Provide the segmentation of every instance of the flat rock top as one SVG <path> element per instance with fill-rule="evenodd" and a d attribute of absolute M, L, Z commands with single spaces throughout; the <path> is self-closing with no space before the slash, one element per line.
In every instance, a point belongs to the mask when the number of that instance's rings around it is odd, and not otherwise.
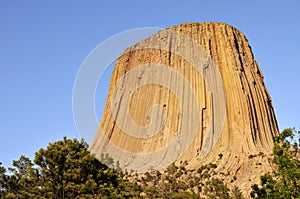
<path fill-rule="evenodd" d="M 254 59 L 252 51 L 244 34 L 232 26 L 223 23 L 211 22 L 202 23 L 187 23 L 165 29 L 127 49 L 117 60 L 111 79 L 109 92 L 105 109 L 95 138 L 89 150 L 100 158 L 102 154 L 107 153 L 117 161 L 119 161 L 122 168 L 135 170 L 143 172 L 155 169 L 162 169 L 174 161 L 189 161 L 191 167 L 198 167 L 202 164 L 218 161 L 218 168 L 229 170 L 233 175 L 240 176 L 236 183 L 241 183 L 245 186 L 244 191 L 249 183 L 249 179 L 253 181 L 257 180 L 257 174 L 270 170 L 269 161 L 263 161 L 258 169 L 248 158 L 249 154 L 271 153 L 273 144 L 272 137 L 279 132 L 270 96 L 264 84 L 262 72 Z M 220 161 L 219 154 L 224 155 Z"/>

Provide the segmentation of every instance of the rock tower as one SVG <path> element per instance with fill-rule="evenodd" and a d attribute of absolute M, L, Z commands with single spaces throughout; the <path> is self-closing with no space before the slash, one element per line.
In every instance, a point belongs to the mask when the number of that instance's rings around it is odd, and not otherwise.
<path fill-rule="evenodd" d="M 264 83 L 262 72 L 254 57 L 245 35 L 235 28 L 227 24 L 214 22 L 187 23 L 165 29 L 125 50 L 116 61 L 112 75 L 105 109 L 96 135 L 90 147 L 91 152 L 98 157 L 106 153 L 119 162 L 122 168 L 144 171 L 163 168 L 173 161 L 188 161 L 191 167 L 197 167 L 202 164 L 218 161 L 218 167 L 242 175 L 246 172 L 248 176 L 257 175 L 248 156 L 252 154 L 268 154 L 272 152 L 273 142 L 272 137 L 278 133 L 278 128 L 270 96 Z"/>

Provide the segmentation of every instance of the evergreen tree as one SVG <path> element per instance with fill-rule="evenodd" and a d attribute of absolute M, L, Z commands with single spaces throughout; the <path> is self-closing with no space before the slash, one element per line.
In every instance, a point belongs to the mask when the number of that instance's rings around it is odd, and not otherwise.
<path fill-rule="evenodd" d="M 40 149 L 35 155 L 33 164 L 28 157 L 21 156 L 19 160 L 13 162 L 13 167 L 8 169 L 10 173 L 8 176 L 4 167 L 0 167 L 0 190 L 4 193 L 3 198 L 53 198 L 51 199 L 69 198 L 139 198 L 141 191 L 140 187 L 134 184 L 122 179 L 120 174 L 117 170 L 109 168 L 96 159 L 88 150 L 87 144 L 83 141 L 79 141 L 75 139 L 71 140 L 64 137 L 63 140 L 51 143 L 46 149 Z"/>
<path fill-rule="evenodd" d="M 230 195 L 230 189 L 225 185 L 223 181 L 219 179 L 213 178 L 213 179 L 207 182 L 205 187 L 204 191 L 208 197 L 208 198 L 213 199 L 219 199 L 217 198 L 224 199 L 232 199 L 232 197 Z"/>
<path fill-rule="evenodd" d="M 279 135 L 274 138 L 274 144 L 273 153 L 274 157 L 273 162 L 277 165 L 277 170 L 270 174 L 266 174 L 261 177 L 261 186 L 256 185 L 255 183 L 252 187 L 251 197 L 256 198 L 274 198 L 281 199 L 296 198 L 300 198 L 300 166 L 299 153 L 298 148 L 300 143 L 299 134 L 295 129 L 286 129 Z"/>

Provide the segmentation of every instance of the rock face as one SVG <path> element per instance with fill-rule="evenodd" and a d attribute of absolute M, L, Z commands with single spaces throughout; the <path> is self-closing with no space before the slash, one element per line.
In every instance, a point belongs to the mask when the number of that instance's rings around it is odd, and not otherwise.
<path fill-rule="evenodd" d="M 188 161 L 191 167 L 197 167 L 202 164 L 218 161 L 218 167 L 242 176 L 246 174 L 254 179 L 258 174 L 247 157 L 251 154 L 270 154 L 273 146 L 272 136 L 278 134 L 278 128 L 272 105 L 271 98 L 263 82 L 263 74 L 253 56 L 251 49 L 244 34 L 232 26 L 221 23 L 208 23 L 186 23 L 163 30 L 129 48 L 117 59 L 111 79 L 109 92 L 105 109 L 96 135 L 90 149 L 98 158 L 103 153 L 108 153 L 125 168 L 144 171 L 151 169 L 162 168 L 173 161 Z M 268 171 L 267 164 L 257 172 Z"/>

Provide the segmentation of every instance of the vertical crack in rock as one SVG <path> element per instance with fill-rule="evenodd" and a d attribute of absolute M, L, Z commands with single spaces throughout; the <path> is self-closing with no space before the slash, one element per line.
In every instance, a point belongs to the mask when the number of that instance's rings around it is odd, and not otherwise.
<path fill-rule="evenodd" d="M 245 36 L 237 29 L 227 24 L 214 22 L 205 22 L 203 23 L 187 23 L 165 29 L 127 49 L 116 61 L 111 79 L 106 105 L 97 133 L 90 147 L 91 152 L 100 158 L 102 153 L 112 153 L 109 149 L 103 147 L 101 133 L 104 133 L 108 141 L 123 150 L 117 154 L 113 154 L 115 159 L 122 158 L 127 160 L 123 166 L 125 167 L 136 162 L 125 155 L 129 151 L 134 158 L 140 154 L 151 154 L 143 159 L 140 168 L 150 162 L 155 166 L 163 164 L 170 154 L 175 156 L 177 161 L 189 161 L 194 167 L 217 160 L 220 153 L 224 155 L 218 166 L 237 173 L 249 172 L 253 169 L 248 162 L 248 154 L 271 153 L 273 145 L 272 137 L 278 134 L 278 128 L 271 99 L 263 80 L 263 74 L 255 60 L 251 49 Z M 159 158 L 150 155 L 168 146 L 174 141 L 178 142 L 172 150 L 162 151 L 163 155 Z M 120 108 L 123 104 L 124 99 L 128 94 L 130 98 L 129 108 Z M 197 69 L 192 61 L 199 56 L 202 68 Z M 191 144 L 181 155 L 179 152 L 187 141 Z M 197 45 L 201 46 L 206 55 L 204 56 L 195 49 Z M 220 83 L 212 66 L 216 67 L 220 75 Z M 139 71 L 135 77 L 130 74 L 133 70 Z M 112 110 L 118 106 L 117 117 Z M 119 98 L 119 101 L 114 100 L 114 91 Z M 134 122 L 135 126 L 128 128 L 129 122 Z M 195 130 L 197 136 L 189 138 Z M 128 111 L 131 118 L 124 118 Z M 116 122 L 116 117 L 120 119 L 121 125 Z M 156 127 L 147 127 L 151 124 L 162 127 Z M 225 99 L 220 97 L 224 90 Z M 197 100 L 193 101 L 192 97 L 187 97 L 194 95 Z M 123 81 L 119 88 L 118 84 L 119 80 Z M 140 137 L 132 135 L 144 135 L 148 136 Z M 171 30 L 177 34 L 169 34 Z M 222 111 L 225 115 L 222 121 Z M 128 127 L 125 131 L 122 125 Z M 181 140 L 175 140 L 179 135 Z M 165 84 L 158 84 L 162 80 Z"/>

